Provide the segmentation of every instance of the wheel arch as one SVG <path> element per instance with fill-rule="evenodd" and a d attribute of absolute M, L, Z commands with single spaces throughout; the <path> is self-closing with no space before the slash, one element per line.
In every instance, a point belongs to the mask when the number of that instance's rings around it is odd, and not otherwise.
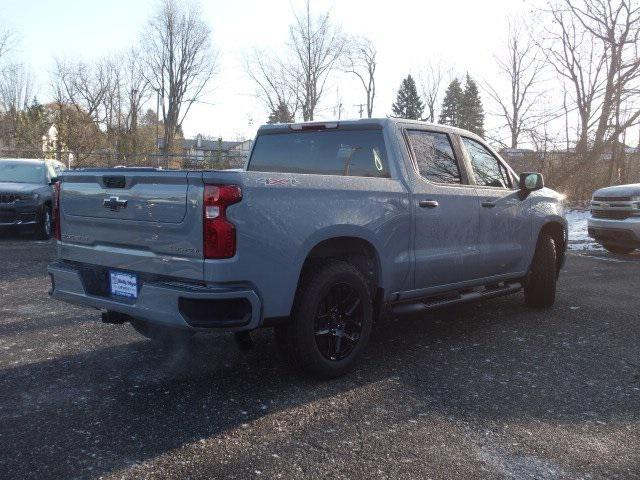
<path fill-rule="evenodd" d="M 307 250 L 301 266 L 298 278 L 296 293 L 304 280 L 305 276 L 311 273 L 322 262 L 330 259 L 343 260 L 355 266 L 363 275 L 369 285 L 374 302 L 374 311 L 381 305 L 384 295 L 384 290 L 382 285 L 383 273 L 383 267 L 378 248 L 371 240 L 362 235 L 347 232 L 343 234 L 325 237 L 314 242 Z"/>
<path fill-rule="evenodd" d="M 345 235 L 326 238 L 316 243 L 308 252 L 304 260 L 299 277 L 299 282 L 307 270 L 314 264 L 329 259 L 336 259 L 346 261 L 354 265 L 365 277 L 372 287 L 376 288 L 379 286 L 382 273 L 381 268 L 380 257 L 376 248 L 369 240 L 358 236 Z"/>

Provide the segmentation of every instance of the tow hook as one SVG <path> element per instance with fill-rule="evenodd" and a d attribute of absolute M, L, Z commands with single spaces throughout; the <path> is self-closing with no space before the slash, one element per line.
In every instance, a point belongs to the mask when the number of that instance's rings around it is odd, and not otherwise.
<path fill-rule="evenodd" d="M 130 316 L 119 312 L 111 311 L 103 311 L 101 314 L 101 319 L 103 323 L 112 324 L 124 324 L 130 320 Z"/>

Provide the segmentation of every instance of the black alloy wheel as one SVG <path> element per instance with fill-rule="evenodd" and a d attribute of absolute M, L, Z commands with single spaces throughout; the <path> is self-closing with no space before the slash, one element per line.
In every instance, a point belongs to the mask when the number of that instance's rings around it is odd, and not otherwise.
<path fill-rule="evenodd" d="M 347 283 L 335 283 L 328 288 L 321 302 L 315 321 L 314 329 L 316 345 L 323 357 L 331 361 L 339 361 L 349 356 L 360 340 L 363 324 L 363 306 L 362 299 L 357 291 Z"/>

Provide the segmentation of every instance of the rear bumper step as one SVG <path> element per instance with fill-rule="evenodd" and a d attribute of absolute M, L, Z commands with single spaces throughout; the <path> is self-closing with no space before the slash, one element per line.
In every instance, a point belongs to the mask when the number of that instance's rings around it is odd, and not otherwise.
<path fill-rule="evenodd" d="M 486 287 L 482 290 L 476 290 L 465 292 L 460 292 L 451 297 L 441 298 L 423 299 L 419 301 L 410 303 L 405 302 L 392 306 L 392 313 L 398 315 L 406 315 L 430 311 L 458 304 L 493 298 L 519 292 L 522 288 L 521 282 L 510 282 L 501 285 Z"/>
<path fill-rule="evenodd" d="M 259 327 L 262 321 L 262 307 L 260 299 L 256 292 L 251 289 L 212 286 L 196 288 L 185 285 L 147 282 L 141 286 L 137 299 L 128 300 L 87 293 L 80 271 L 70 267 L 53 264 L 47 268 L 52 281 L 51 297 L 82 306 L 92 307 L 109 312 L 102 320 L 111 323 L 121 323 L 127 316 L 142 319 L 157 324 L 194 331 L 202 331 L 216 329 L 231 331 L 251 330 Z"/>

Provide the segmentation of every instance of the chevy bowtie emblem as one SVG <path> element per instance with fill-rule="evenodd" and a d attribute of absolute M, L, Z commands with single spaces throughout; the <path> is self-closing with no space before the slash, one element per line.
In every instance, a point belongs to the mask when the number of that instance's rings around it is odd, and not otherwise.
<path fill-rule="evenodd" d="M 116 196 L 112 196 L 103 200 L 103 207 L 108 208 L 112 211 L 117 211 L 122 208 L 127 208 L 127 200 L 121 200 Z"/>

